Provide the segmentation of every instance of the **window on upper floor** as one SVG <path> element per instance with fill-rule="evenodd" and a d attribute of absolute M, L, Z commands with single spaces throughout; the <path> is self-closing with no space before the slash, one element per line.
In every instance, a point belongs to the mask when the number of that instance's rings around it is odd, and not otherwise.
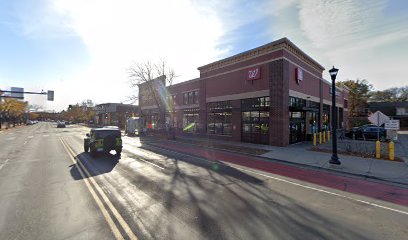
<path fill-rule="evenodd" d="M 198 95 L 198 91 L 194 91 L 193 94 L 193 102 L 194 104 L 198 104 L 199 100 Z"/>
<path fill-rule="evenodd" d="M 184 93 L 183 94 L 183 105 L 198 104 L 199 100 L 198 95 L 198 90 L 194 90 L 196 91 L 192 91 Z"/>
<path fill-rule="evenodd" d="M 396 110 L 396 115 L 408 115 L 408 107 L 397 107 Z"/>
<path fill-rule="evenodd" d="M 188 93 L 183 93 L 183 105 L 188 105 Z"/>

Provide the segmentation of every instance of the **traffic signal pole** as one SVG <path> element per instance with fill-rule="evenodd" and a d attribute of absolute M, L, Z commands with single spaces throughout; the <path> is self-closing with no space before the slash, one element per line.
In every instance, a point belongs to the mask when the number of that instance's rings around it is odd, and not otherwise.
<path fill-rule="evenodd" d="M 49 91 L 46 92 L 43 91 L 39 92 L 31 92 L 23 91 L 25 92 L 17 91 L 13 91 L 1 90 L 0 88 L 0 93 L 4 92 L 5 93 L 11 93 L 28 94 L 46 95 L 47 95 L 49 101 L 54 101 L 54 91 L 47 90 Z M 0 100 L 3 96 L 3 98 L 10 98 L 23 99 L 20 97 L 6 96 L 0 95 Z"/>

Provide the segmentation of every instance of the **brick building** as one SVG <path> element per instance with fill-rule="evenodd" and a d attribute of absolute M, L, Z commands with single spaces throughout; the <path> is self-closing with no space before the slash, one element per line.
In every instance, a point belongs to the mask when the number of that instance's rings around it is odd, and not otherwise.
<path fill-rule="evenodd" d="M 408 129 L 408 101 L 403 101 L 399 102 L 369 102 L 368 105 L 368 111 L 369 113 L 373 113 L 377 111 L 380 111 L 391 118 L 392 119 L 401 121 L 400 122 L 400 127 L 403 131 L 404 130 Z"/>
<path fill-rule="evenodd" d="M 94 109 L 96 112 L 95 120 L 95 124 L 101 126 L 117 126 L 123 129 L 125 127 L 126 119 L 133 116 L 140 116 L 140 111 L 139 106 L 135 105 L 118 103 L 105 103 L 96 105 Z"/>
<path fill-rule="evenodd" d="M 330 128 L 331 98 L 331 83 L 322 78 L 323 67 L 287 39 L 284 38 L 256 48 L 209 64 L 199 67 L 201 77 L 166 87 L 164 78 L 155 79 L 154 86 L 162 101 L 155 100 L 151 93 L 152 84 L 144 83 L 139 85 L 139 105 L 147 126 L 154 128 L 159 128 L 157 120 L 160 116 L 166 119 L 166 125 L 174 126 L 177 135 L 181 136 L 186 134 L 218 139 L 266 144 L 277 146 L 285 146 L 289 144 L 308 140 L 313 132 Z M 339 127 L 346 127 L 348 93 L 345 89 L 337 88 L 337 105 Z"/>

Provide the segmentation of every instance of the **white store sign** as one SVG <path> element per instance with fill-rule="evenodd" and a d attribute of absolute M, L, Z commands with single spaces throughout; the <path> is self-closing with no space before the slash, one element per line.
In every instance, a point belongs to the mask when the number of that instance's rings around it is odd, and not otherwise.
<path fill-rule="evenodd" d="M 389 120 L 385 122 L 385 124 L 384 128 L 390 130 L 399 130 L 400 128 L 400 121 L 398 120 Z"/>

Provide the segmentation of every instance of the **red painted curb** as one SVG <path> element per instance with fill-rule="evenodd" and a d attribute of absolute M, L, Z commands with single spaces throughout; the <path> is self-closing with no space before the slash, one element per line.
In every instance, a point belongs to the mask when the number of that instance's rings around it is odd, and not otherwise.
<path fill-rule="evenodd" d="M 381 183 L 372 182 L 360 179 L 356 179 L 311 169 L 305 169 L 274 162 L 270 162 L 254 157 L 247 156 L 214 149 L 208 149 L 200 147 L 190 146 L 187 147 L 168 142 L 164 144 L 157 143 L 151 144 L 159 147 L 193 155 L 214 161 L 214 160 L 227 162 L 267 172 L 304 181 L 307 182 L 343 191 L 357 194 L 397 204 L 401 205 L 408 206 L 408 189 Z"/>

